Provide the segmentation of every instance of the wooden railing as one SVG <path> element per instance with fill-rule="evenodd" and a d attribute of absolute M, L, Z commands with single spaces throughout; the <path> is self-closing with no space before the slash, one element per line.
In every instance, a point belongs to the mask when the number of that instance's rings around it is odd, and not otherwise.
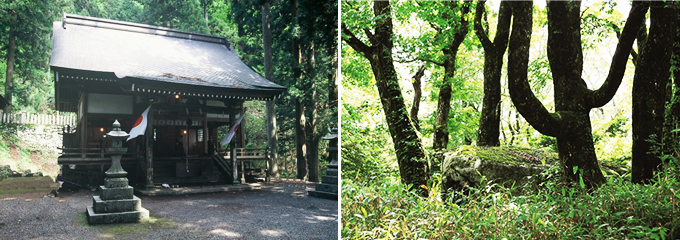
<path fill-rule="evenodd" d="M 237 160 L 240 159 L 252 159 L 259 160 L 257 159 L 266 160 L 268 157 L 267 148 L 236 148 L 236 156 Z M 230 158 L 231 156 L 231 151 L 226 150 L 225 158 Z M 225 151 L 220 151 L 223 152 Z"/>
<path fill-rule="evenodd" d="M 58 164 L 83 164 L 88 165 L 106 163 L 110 163 L 110 157 L 114 154 L 106 153 L 103 148 L 62 148 L 62 153 L 58 160 Z M 122 160 L 127 161 L 136 160 L 136 153 L 126 153 L 122 155 Z"/>
<path fill-rule="evenodd" d="M 23 113 L 3 113 L 0 117 L 0 124 L 14 124 L 23 125 L 27 124 L 38 125 L 64 126 L 69 125 L 73 126 L 76 125 L 77 118 L 75 113 L 65 112 L 58 112 L 54 114 L 45 114 Z"/>
<path fill-rule="evenodd" d="M 269 171 L 270 165 L 267 148 L 236 148 L 236 158 L 241 179 L 241 183 L 245 181 L 246 176 L 260 176 L 265 178 L 265 181 L 269 181 Z M 231 158 L 231 152 L 226 149 L 226 155 L 224 156 L 227 160 Z"/>

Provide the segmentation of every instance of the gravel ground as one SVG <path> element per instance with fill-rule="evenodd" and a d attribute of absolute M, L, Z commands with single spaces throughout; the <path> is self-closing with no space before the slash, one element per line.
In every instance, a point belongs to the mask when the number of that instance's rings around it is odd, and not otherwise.
<path fill-rule="evenodd" d="M 92 205 L 92 196 L 95 192 L 85 190 L 69 193 L 62 193 L 57 198 L 43 197 L 7 196 L 0 200 L 0 239 L 338 239 L 338 201 L 309 197 L 305 190 L 311 190 L 307 184 L 281 183 L 271 183 L 259 190 L 240 192 L 154 197 L 142 197 L 142 206 L 151 212 L 150 222 L 137 224 L 88 225 L 85 216 L 85 208 Z"/>

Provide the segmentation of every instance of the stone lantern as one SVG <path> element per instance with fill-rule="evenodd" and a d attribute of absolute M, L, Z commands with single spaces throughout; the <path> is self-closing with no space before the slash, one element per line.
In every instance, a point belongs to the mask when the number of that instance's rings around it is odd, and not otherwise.
<path fill-rule="evenodd" d="M 149 211 L 141 207 L 141 199 L 133 195 L 134 189 L 128 185 L 127 173 L 122 167 L 120 162 L 123 154 L 127 152 L 127 148 L 123 148 L 123 139 L 127 138 L 129 134 L 121 130 L 120 123 L 116 120 L 113 124 L 113 129 L 105 136 L 111 140 L 112 146 L 106 149 L 106 153 L 111 154 L 112 163 L 109 169 L 105 172 L 106 176 L 104 186 L 100 186 L 101 190 L 100 195 L 93 196 L 93 206 L 87 207 L 87 216 L 89 224 L 116 223 L 124 223 L 148 221 L 149 217 Z"/>
<path fill-rule="evenodd" d="M 105 188 L 128 187 L 128 180 L 125 176 L 128 174 L 122 167 L 120 163 L 123 154 L 127 152 L 127 149 L 122 146 L 123 139 L 129 138 L 129 134 L 126 132 L 121 130 L 119 121 L 115 120 L 113 124 L 113 129 L 104 136 L 109 139 L 110 139 L 112 144 L 111 147 L 106 149 L 107 153 L 111 154 L 112 162 L 111 166 L 105 173 L 106 177 L 105 182 Z"/>
<path fill-rule="evenodd" d="M 309 191 L 310 196 L 329 199 L 338 200 L 338 131 L 337 127 L 333 127 L 330 134 L 322 138 L 329 141 L 327 149 L 329 156 L 330 160 L 327 166 L 326 176 L 322 176 L 322 183 L 317 183 L 314 191 Z"/>

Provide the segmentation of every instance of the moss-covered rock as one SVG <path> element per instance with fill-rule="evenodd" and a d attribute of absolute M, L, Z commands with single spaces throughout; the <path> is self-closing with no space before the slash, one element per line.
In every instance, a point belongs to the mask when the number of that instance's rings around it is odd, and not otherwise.
<path fill-rule="evenodd" d="M 558 157 L 556 153 L 534 149 L 527 149 L 512 147 L 487 147 L 461 146 L 457 150 L 443 154 L 444 160 L 442 166 L 442 187 L 444 192 L 463 189 L 467 186 L 474 187 L 479 186 L 482 176 L 487 179 L 504 185 L 508 187 L 512 185 L 519 186 L 527 182 L 529 176 L 535 176 L 548 168 L 553 164 L 558 164 Z"/>
<path fill-rule="evenodd" d="M 12 171 L 9 165 L 4 165 L 6 166 L 0 166 L 0 181 L 6 178 L 11 176 L 12 175 Z"/>

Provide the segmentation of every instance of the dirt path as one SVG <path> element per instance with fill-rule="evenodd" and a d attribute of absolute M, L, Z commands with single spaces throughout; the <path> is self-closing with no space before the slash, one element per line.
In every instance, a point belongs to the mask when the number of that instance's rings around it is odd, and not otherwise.
<path fill-rule="evenodd" d="M 330 200 L 309 197 L 306 193 L 309 184 L 278 182 L 259 190 L 210 194 L 157 197 L 142 197 L 142 206 L 151 212 L 151 219 L 149 223 L 89 226 L 85 218 L 85 207 L 92 205 L 93 192 L 86 190 L 70 193 L 63 193 L 57 198 L 6 195 L 0 198 L 0 239 L 231 239 L 338 239 L 338 202 Z"/>

